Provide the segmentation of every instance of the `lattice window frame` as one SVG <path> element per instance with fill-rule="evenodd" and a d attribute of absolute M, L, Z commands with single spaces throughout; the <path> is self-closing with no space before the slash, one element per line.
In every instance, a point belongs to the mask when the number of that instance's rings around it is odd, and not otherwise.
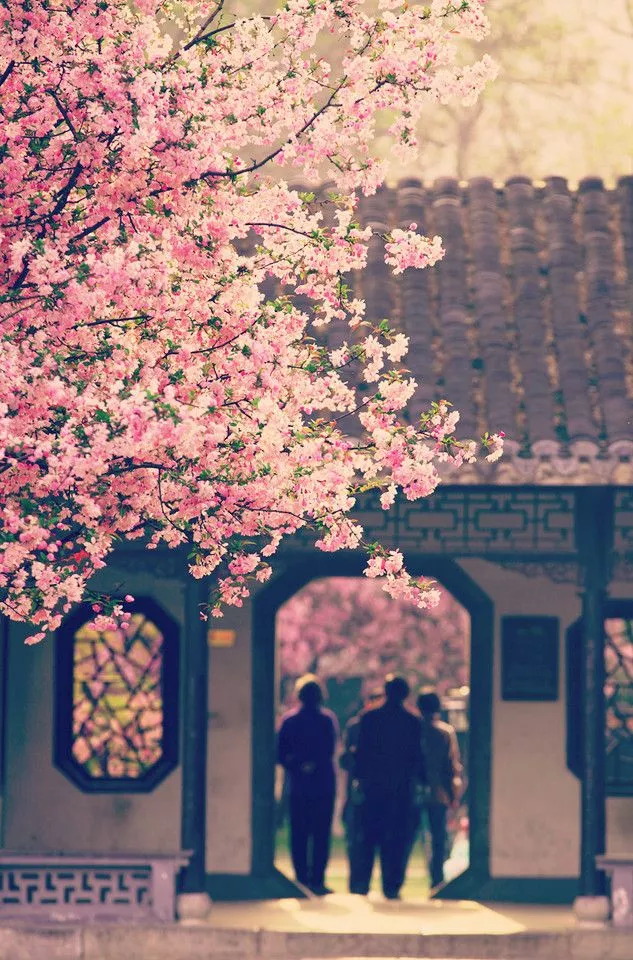
<path fill-rule="evenodd" d="M 160 684 L 163 710 L 160 758 L 138 777 L 91 776 L 73 755 L 74 734 L 73 729 L 74 645 L 76 632 L 85 624 L 94 620 L 95 615 L 90 604 L 82 604 L 63 623 L 57 632 L 55 646 L 55 681 L 53 753 L 54 764 L 81 792 L 105 794 L 120 793 L 150 793 L 177 767 L 179 760 L 179 679 L 180 633 L 178 623 L 150 597 L 139 597 L 125 606 L 132 614 L 141 613 L 155 624 L 163 635 L 162 663 Z"/>
<path fill-rule="evenodd" d="M 582 685 L 581 680 L 582 658 L 582 619 L 578 619 L 568 628 L 566 637 L 567 711 L 567 740 L 566 749 L 568 769 L 581 781 L 583 777 L 582 750 Z M 604 605 L 604 619 L 620 619 L 633 620 L 633 600 L 621 599 L 608 599 Z M 608 762 L 605 774 L 605 788 L 607 796 L 633 796 L 633 774 L 625 778 L 610 777 Z"/>

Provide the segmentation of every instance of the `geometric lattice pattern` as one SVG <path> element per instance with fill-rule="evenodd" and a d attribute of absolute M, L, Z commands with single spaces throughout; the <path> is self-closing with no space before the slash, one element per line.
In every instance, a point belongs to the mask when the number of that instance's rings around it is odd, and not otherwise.
<path fill-rule="evenodd" d="M 435 495 L 415 503 L 400 503 L 398 540 L 404 549 L 416 549 L 422 552 L 451 552 L 457 555 L 506 554 L 520 552 L 527 555 L 545 553 L 574 555 L 574 492 L 538 488 L 529 490 L 493 489 L 451 490 L 441 489 Z"/>
<path fill-rule="evenodd" d="M 575 499 L 573 490 L 541 487 L 524 488 L 461 488 L 441 486 L 432 496 L 411 502 L 399 497 L 389 511 L 383 511 L 379 504 L 379 493 L 375 491 L 358 496 L 352 516 L 364 526 L 366 539 L 379 541 L 386 547 L 425 554 L 441 554 L 459 557 L 486 555 L 491 558 L 521 555 L 524 559 L 546 555 L 575 559 L 577 554 L 574 532 L 574 513 Z M 312 549 L 314 534 L 304 529 L 286 545 L 290 548 L 306 547 Z"/>
<path fill-rule="evenodd" d="M 605 665 L 606 749 L 606 776 L 608 785 L 623 793 L 633 792 L 633 620 L 621 618 L 605 619 Z"/>
<path fill-rule="evenodd" d="M 11 918 L 71 922 L 79 920 L 94 922 L 101 920 L 143 920 L 173 922 L 175 913 L 175 882 L 180 869 L 188 863 L 189 855 L 182 853 L 137 855 L 93 854 L 60 856 L 10 853 L 2 851 L 0 855 L 0 914 L 5 918 Z"/>
<path fill-rule="evenodd" d="M 4 866 L 0 868 L 0 908 L 21 905 L 33 908 L 54 906 L 114 907 L 117 913 L 125 912 L 125 908 L 130 908 L 136 914 L 138 907 L 152 908 L 151 868 L 139 866 L 131 867 L 116 867 L 66 866 L 58 867 Z"/>
<path fill-rule="evenodd" d="M 85 622 L 75 632 L 73 640 L 73 671 L 72 756 L 91 778 L 140 778 L 161 759 L 164 715 L 161 684 L 164 638 L 158 627 L 141 612 L 135 612 L 126 625 L 114 630 L 98 631 L 93 622 Z"/>

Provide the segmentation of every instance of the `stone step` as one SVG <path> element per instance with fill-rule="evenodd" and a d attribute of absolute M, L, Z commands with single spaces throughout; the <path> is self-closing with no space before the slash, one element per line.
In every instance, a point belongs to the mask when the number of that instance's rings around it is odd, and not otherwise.
<path fill-rule="evenodd" d="M 208 925 L 125 926 L 113 925 L 66 927 L 0 926 L 0 960 L 406 960 L 411 957 L 420 960 L 633 960 L 633 931 L 608 929 L 504 934 L 340 934 L 303 931 L 237 930 L 214 928 Z"/>

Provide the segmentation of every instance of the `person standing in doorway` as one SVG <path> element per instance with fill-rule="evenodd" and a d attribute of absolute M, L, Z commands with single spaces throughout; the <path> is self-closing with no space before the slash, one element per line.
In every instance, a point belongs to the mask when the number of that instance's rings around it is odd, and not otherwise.
<path fill-rule="evenodd" d="M 344 736 L 344 749 L 339 761 L 340 766 L 347 774 L 345 803 L 343 808 L 342 819 L 345 831 L 346 845 L 350 872 L 349 881 L 350 889 L 354 889 L 358 884 L 357 872 L 358 852 L 361 840 L 359 800 L 363 799 L 359 796 L 358 783 L 355 767 L 356 752 L 358 741 L 361 720 L 365 711 L 384 703 L 384 693 L 381 688 L 372 689 L 363 702 L 361 710 L 351 718 L 346 726 Z"/>
<path fill-rule="evenodd" d="M 409 694 L 409 686 L 404 678 L 391 674 L 385 679 L 385 703 L 365 711 L 360 721 L 354 768 L 356 785 L 359 793 L 360 834 L 358 856 L 350 891 L 359 894 L 368 894 L 376 851 L 380 853 L 382 886 L 385 897 L 391 900 L 398 899 L 404 882 L 410 849 L 411 821 L 418 784 L 425 782 L 424 762 L 421 749 L 421 720 L 403 705 Z"/>
<path fill-rule="evenodd" d="M 418 705 L 422 718 L 422 747 L 428 779 L 428 793 L 425 805 L 425 815 L 431 839 L 431 855 L 429 867 L 431 887 L 435 888 L 444 883 L 444 865 L 447 855 L 447 812 L 458 805 L 461 795 L 463 770 L 456 733 L 453 727 L 440 719 L 441 703 L 435 690 L 425 690 L 418 698 Z"/>
<path fill-rule="evenodd" d="M 298 680 L 295 690 L 301 706 L 284 717 L 278 734 L 277 753 L 278 761 L 287 773 L 291 855 L 297 881 L 319 896 L 331 892 L 325 885 L 325 874 L 330 852 L 331 831 L 336 791 L 334 759 L 339 738 L 338 725 L 334 714 L 322 707 L 323 695 L 321 684 L 316 676 L 309 674 Z"/>

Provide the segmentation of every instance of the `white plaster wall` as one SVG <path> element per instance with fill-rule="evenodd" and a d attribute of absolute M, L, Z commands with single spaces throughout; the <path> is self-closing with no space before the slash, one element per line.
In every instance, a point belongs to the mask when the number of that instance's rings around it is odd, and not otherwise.
<path fill-rule="evenodd" d="M 272 581 L 264 585 L 256 585 L 242 608 L 226 608 L 222 619 L 210 623 L 210 629 L 235 630 L 235 646 L 226 648 L 209 647 L 209 698 L 210 712 L 208 738 L 208 754 L 207 837 L 206 860 L 208 873 L 250 874 L 252 857 L 252 660 L 253 600 L 261 590 L 266 590 L 286 569 L 282 559 L 277 559 Z"/>
<path fill-rule="evenodd" d="M 209 704 L 207 822 L 206 866 L 208 872 L 220 873 L 249 874 L 251 862 L 251 755 L 251 623 L 252 607 L 250 599 L 241 609 L 227 608 L 224 618 L 210 623 L 211 628 L 236 631 L 236 641 L 233 647 L 210 647 L 209 652 Z"/>
<path fill-rule="evenodd" d="M 478 559 L 461 560 L 461 566 L 491 597 L 495 606 L 495 622 L 491 820 L 491 875 L 495 877 L 565 877 L 578 875 L 580 833 L 580 784 L 566 767 L 565 630 L 580 614 L 581 603 L 576 584 L 555 584 L 547 577 L 529 578 Z M 558 701 L 541 703 L 502 701 L 500 689 L 500 621 L 504 615 L 556 615 L 560 621 L 560 668 Z M 610 798 L 607 803 L 607 850 L 633 849 L 633 798 Z M 631 597 L 631 585 L 611 584 L 611 598 Z"/>
<path fill-rule="evenodd" d="M 607 840 L 606 844 L 608 853 L 625 853 L 630 854 L 633 849 L 633 797 L 612 797 L 607 799 Z"/>
<path fill-rule="evenodd" d="M 181 778 L 179 767 L 149 794 L 88 794 L 81 791 L 53 766 L 53 670 L 54 644 L 51 638 L 35 646 L 27 647 L 22 643 L 27 632 L 20 625 L 10 624 L 9 636 L 6 729 L 6 792 L 2 844 L 6 849 L 25 852 L 110 852 L 170 852 L 180 849 L 180 816 Z M 183 624 L 183 584 L 173 580 L 156 580 L 148 574 L 130 574 L 125 572 L 125 591 L 152 596 L 178 621 Z M 102 578 L 98 586 L 108 586 Z"/>

